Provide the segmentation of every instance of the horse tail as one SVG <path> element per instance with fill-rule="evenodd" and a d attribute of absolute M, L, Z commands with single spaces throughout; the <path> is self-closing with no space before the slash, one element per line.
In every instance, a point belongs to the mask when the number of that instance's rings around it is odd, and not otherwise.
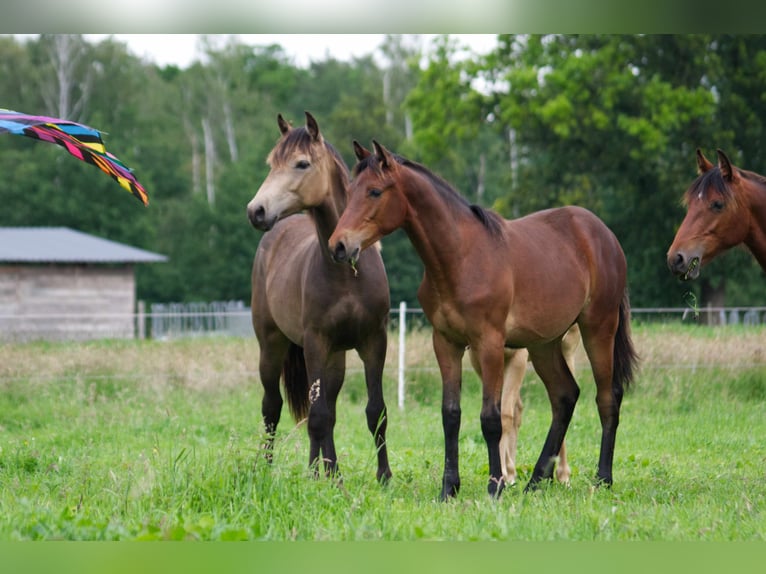
<path fill-rule="evenodd" d="M 633 379 L 638 362 L 638 355 L 632 342 L 630 330 L 630 306 L 628 292 L 626 288 L 619 309 L 619 320 L 615 340 L 613 358 L 613 376 L 612 387 L 615 395 L 621 399 L 624 392 L 628 390 Z"/>
<path fill-rule="evenodd" d="M 309 394 L 308 379 L 304 354 L 302 347 L 291 342 L 283 365 L 283 371 L 284 385 L 289 409 L 294 419 L 298 422 L 307 417 L 309 408 Z"/>

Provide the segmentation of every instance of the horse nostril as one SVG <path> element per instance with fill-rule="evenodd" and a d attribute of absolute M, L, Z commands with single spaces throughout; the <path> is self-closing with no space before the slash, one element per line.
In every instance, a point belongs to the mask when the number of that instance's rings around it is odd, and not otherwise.
<path fill-rule="evenodd" d="M 339 241 L 336 246 L 333 252 L 333 258 L 338 262 L 343 262 L 347 259 L 347 254 L 345 246 L 343 242 Z"/>
<path fill-rule="evenodd" d="M 674 271 L 678 270 L 683 267 L 684 263 L 684 257 L 682 253 L 678 252 L 673 256 L 668 257 L 668 265 L 671 270 Z"/>
<path fill-rule="evenodd" d="M 260 228 L 264 224 L 265 220 L 265 210 L 263 206 L 259 206 L 254 209 L 249 209 L 248 214 L 251 224 L 256 227 Z"/>

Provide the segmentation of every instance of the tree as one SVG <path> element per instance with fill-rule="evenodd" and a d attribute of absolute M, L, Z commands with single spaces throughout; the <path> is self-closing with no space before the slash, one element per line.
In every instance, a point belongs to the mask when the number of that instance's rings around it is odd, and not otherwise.
<path fill-rule="evenodd" d="M 515 129 L 519 148 L 519 187 L 497 204 L 505 214 L 576 203 L 595 211 L 616 233 L 628 256 L 632 297 L 634 306 L 678 305 L 687 286 L 680 286 L 665 269 L 665 252 L 684 213 L 678 200 L 693 178 L 693 148 L 711 141 L 721 140 L 726 133 L 717 119 L 716 76 L 711 74 L 718 61 L 707 36 L 504 36 L 488 63 L 487 72 L 505 88 L 494 90 L 496 116 L 502 129 Z"/>

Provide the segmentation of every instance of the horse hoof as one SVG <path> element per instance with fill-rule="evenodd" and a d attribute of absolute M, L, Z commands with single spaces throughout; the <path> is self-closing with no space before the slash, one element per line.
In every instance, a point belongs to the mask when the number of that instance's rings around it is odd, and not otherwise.
<path fill-rule="evenodd" d="M 538 480 L 533 479 L 528 482 L 523 491 L 524 493 L 528 493 L 535 492 L 539 490 L 539 480 Z"/>
<path fill-rule="evenodd" d="M 613 483 L 613 479 L 610 477 L 598 477 L 597 475 L 595 486 L 597 488 L 603 488 L 610 489 Z"/>
<path fill-rule="evenodd" d="M 459 490 L 459 484 L 448 487 L 443 487 L 439 497 L 441 502 L 447 502 L 448 500 L 456 498 Z"/>
<path fill-rule="evenodd" d="M 498 499 L 503 491 L 505 487 L 505 483 L 503 479 L 499 479 L 491 477 L 488 484 L 488 493 L 492 499 Z"/>
<path fill-rule="evenodd" d="M 376 476 L 378 483 L 383 486 L 387 485 L 390 481 L 392 477 L 392 473 L 389 468 L 381 472 L 379 471 Z"/>

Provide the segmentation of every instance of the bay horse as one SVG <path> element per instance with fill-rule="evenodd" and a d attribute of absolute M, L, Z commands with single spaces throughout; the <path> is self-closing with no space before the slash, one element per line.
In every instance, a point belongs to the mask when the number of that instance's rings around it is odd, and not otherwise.
<path fill-rule="evenodd" d="M 323 138 L 315 118 L 306 111 L 306 125 L 294 129 L 280 114 L 277 119 L 281 137 L 266 159 L 271 170 L 246 208 L 253 227 L 266 231 L 257 248 L 252 269 L 252 322 L 260 349 L 259 373 L 263 387 L 262 412 L 267 437 L 266 452 L 269 461 L 283 403 L 279 379 L 284 376 L 284 388 L 291 413 L 298 423 L 306 418 L 310 442 L 309 465 L 318 474 L 320 453 L 326 475 L 337 476 L 338 468 L 334 437 L 337 397 L 344 381 L 347 350 L 355 349 L 363 362 L 367 391 L 366 419 L 377 451 L 376 478 L 383 483 L 391 477 L 386 445 L 387 411 L 382 390 L 382 378 L 387 349 L 387 329 L 390 307 L 388 280 L 378 249 L 370 249 L 357 261 L 355 270 L 334 262 L 328 247 L 328 240 L 347 201 L 348 168 L 335 148 Z"/>
<path fill-rule="evenodd" d="M 440 497 L 445 501 L 459 492 L 458 437 L 460 424 L 461 362 L 467 346 L 477 356 L 482 384 L 481 428 L 489 454 L 489 496 L 499 496 L 504 487 L 499 449 L 501 433 L 501 391 L 505 349 L 526 348 L 533 366 L 547 388 L 553 420 L 525 491 L 535 489 L 541 480 L 552 478 L 555 456 L 561 449 L 580 391 L 562 351 L 563 336 L 577 323 L 597 387 L 596 401 L 603 431 L 597 474 L 598 484 L 611 485 L 615 440 L 623 394 L 632 380 L 637 357 L 630 336 L 626 257 L 616 237 L 603 222 L 587 209 L 572 206 L 545 210 L 512 220 L 503 219 L 496 213 L 468 203 L 451 185 L 422 165 L 394 154 L 373 140 L 373 153 L 354 142 L 356 162 L 349 190 L 349 202 L 328 242 L 335 259 L 353 264 L 375 241 L 399 228 L 403 228 L 423 262 L 425 271 L 417 296 L 433 328 L 433 346 L 443 382 L 442 421 L 445 440 L 444 470 Z"/>
<path fill-rule="evenodd" d="M 698 148 L 696 152 L 698 176 L 687 190 L 684 196 L 687 212 L 667 253 L 667 263 L 672 273 L 684 280 L 696 279 L 699 275 L 701 268 L 718 255 L 739 244 L 746 245 L 761 267 L 766 272 L 766 177 L 734 166 L 722 150 L 717 150 L 718 163 L 715 167 Z"/>

